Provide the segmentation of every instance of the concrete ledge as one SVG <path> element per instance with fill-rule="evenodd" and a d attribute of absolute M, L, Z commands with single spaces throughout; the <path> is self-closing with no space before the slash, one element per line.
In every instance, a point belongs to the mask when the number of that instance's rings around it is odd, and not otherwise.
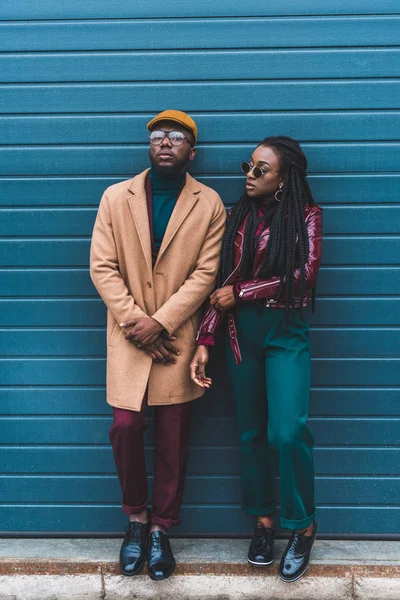
<path fill-rule="evenodd" d="M 248 540 L 171 540 L 178 566 L 173 577 L 163 582 L 151 582 L 145 571 L 139 576 L 128 578 L 119 574 L 118 557 L 121 540 L 59 539 L 9 539 L 0 541 L 0 600 L 114 600 L 125 598 L 164 600 L 174 599 L 205 600 L 216 598 L 220 600 L 236 599 L 305 600 L 400 600 L 400 542 L 316 541 L 313 551 L 312 561 L 305 577 L 292 584 L 283 583 L 277 576 L 279 560 L 286 543 L 283 539 L 276 542 L 275 564 L 265 568 L 253 567 L 246 562 Z"/>

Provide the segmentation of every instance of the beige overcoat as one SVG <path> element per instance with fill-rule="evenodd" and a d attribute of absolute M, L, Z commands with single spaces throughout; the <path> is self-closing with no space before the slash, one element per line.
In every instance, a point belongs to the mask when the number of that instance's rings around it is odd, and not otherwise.
<path fill-rule="evenodd" d="M 107 307 L 107 401 L 111 406 L 139 411 L 147 388 L 149 405 L 160 405 L 184 403 L 202 395 L 204 391 L 190 380 L 189 365 L 195 350 L 195 339 L 201 316 L 201 306 L 214 288 L 226 216 L 222 201 L 216 192 L 187 175 L 184 187 L 178 199 L 167 227 L 155 266 L 152 269 L 151 243 L 145 187 L 146 170 L 132 179 L 115 184 L 106 190 L 101 200 L 93 232 L 90 257 L 90 270 L 92 281 Z M 175 343 L 181 352 L 175 365 L 168 366 L 153 363 L 151 357 L 128 341 L 119 323 L 146 316 L 153 317 L 162 324 L 167 332 L 178 337 Z"/>

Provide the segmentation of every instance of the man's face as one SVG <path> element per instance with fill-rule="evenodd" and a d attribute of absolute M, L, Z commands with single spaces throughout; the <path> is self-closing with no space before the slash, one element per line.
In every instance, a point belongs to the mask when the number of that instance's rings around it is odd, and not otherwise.
<path fill-rule="evenodd" d="M 152 131 L 162 131 L 166 133 L 173 131 L 180 131 L 186 138 L 181 145 L 177 146 L 172 145 L 171 141 L 166 136 L 160 145 L 156 145 L 150 144 L 150 149 L 149 154 L 151 163 L 159 173 L 167 175 L 178 175 L 184 171 L 189 160 L 193 160 L 197 151 L 192 146 L 194 143 L 194 138 L 191 132 L 179 124 L 171 121 L 160 121 L 153 126 Z"/>

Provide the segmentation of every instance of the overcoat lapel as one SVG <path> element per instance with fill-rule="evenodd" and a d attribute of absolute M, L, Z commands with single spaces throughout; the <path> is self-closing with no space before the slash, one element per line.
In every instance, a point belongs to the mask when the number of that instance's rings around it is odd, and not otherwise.
<path fill-rule="evenodd" d="M 147 170 L 135 177 L 129 188 L 132 194 L 129 198 L 128 201 L 133 218 L 136 227 L 148 270 L 152 274 L 152 259 L 151 246 L 150 231 L 147 204 L 146 194 L 144 185 L 147 174 L 149 170 Z"/>
<path fill-rule="evenodd" d="M 182 224 L 189 214 L 198 200 L 198 195 L 200 190 L 195 181 L 188 173 L 186 176 L 185 186 L 179 196 L 169 221 L 164 235 L 156 262 L 157 265 Z"/>

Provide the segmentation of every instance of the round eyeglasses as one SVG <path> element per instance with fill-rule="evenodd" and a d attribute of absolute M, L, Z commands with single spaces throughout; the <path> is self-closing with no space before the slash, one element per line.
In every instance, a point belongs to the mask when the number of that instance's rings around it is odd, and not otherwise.
<path fill-rule="evenodd" d="M 264 172 L 260 167 L 251 166 L 247 161 L 246 163 L 245 161 L 241 163 L 241 168 L 242 172 L 246 175 L 252 171 L 253 171 L 253 175 L 255 178 L 259 178 L 266 174 L 265 170 Z"/>
<path fill-rule="evenodd" d="M 149 137 L 151 145 L 161 145 L 165 138 L 167 137 L 173 146 L 181 146 L 185 139 L 191 144 L 190 140 L 182 133 L 178 131 L 170 131 L 168 132 L 160 130 L 156 130 L 151 132 Z"/>

